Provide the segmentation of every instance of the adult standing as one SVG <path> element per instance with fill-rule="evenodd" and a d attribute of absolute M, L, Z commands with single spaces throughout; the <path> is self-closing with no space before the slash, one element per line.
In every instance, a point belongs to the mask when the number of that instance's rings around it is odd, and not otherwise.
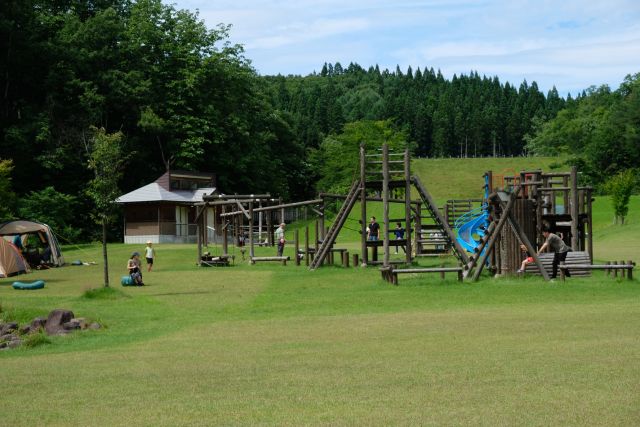
<path fill-rule="evenodd" d="M 285 237 L 285 228 L 286 224 L 284 222 L 279 225 L 275 232 L 275 236 L 277 243 L 277 256 L 283 256 L 284 247 L 286 242 Z"/>
<path fill-rule="evenodd" d="M 543 235 L 546 239 L 544 244 L 540 248 L 537 253 L 539 255 L 549 247 L 554 253 L 554 257 L 552 267 L 552 274 L 551 279 L 555 279 L 557 277 L 558 265 L 566 260 L 567 254 L 572 250 L 558 235 L 551 233 L 549 229 L 545 228 L 543 231 Z M 566 270 L 566 277 L 571 277 L 569 270 Z"/>
<path fill-rule="evenodd" d="M 375 216 L 372 216 L 370 220 L 368 240 L 372 241 L 376 241 L 379 240 L 380 226 L 376 221 L 376 220 Z"/>

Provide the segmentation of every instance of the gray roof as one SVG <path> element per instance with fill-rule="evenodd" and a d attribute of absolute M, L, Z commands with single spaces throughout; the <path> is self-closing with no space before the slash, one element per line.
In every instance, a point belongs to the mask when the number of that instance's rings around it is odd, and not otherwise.
<path fill-rule="evenodd" d="M 216 191 L 216 188 L 201 188 L 193 191 L 187 190 L 178 190 L 168 191 L 156 182 L 154 182 L 139 188 L 116 199 L 117 203 L 159 202 L 165 201 L 183 203 L 194 203 L 203 201 L 203 195 L 209 195 Z"/>

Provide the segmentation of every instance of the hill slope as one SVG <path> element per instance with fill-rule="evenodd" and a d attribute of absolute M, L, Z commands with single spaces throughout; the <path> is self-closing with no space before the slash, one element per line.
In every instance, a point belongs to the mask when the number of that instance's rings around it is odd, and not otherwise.
<path fill-rule="evenodd" d="M 495 175 L 512 175 L 522 170 L 530 170 L 541 169 L 545 171 L 550 171 L 552 166 L 560 164 L 557 157 L 511 157 L 509 158 L 470 158 L 416 159 L 412 161 L 412 170 L 420 179 L 434 198 L 440 202 L 444 202 L 449 199 L 478 198 L 482 197 L 483 175 L 487 170 L 492 170 Z M 569 168 L 562 167 L 558 170 L 564 170 Z"/>

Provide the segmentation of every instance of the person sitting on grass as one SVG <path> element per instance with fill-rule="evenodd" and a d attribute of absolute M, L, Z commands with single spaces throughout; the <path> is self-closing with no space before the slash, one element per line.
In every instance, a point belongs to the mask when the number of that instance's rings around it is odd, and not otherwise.
<path fill-rule="evenodd" d="M 139 252 L 133 252 L 128 262 L 127 269 L 128 267 L 129 274 L 136 285 L 140 286 L 144 286 L 142 279 L 140 256 Z"/>
<path fill-rule="evenodd" d="M 529 254 L 525 245 L 521 243 L 520 248 L 523 252 L 525 254 L 526 258 L 522 261 L 520 269 L 516 272 L 520 274 L 525 272 L 526 266 L 526 265 L 530 264 L 534 262 L 534 258 Z"/>

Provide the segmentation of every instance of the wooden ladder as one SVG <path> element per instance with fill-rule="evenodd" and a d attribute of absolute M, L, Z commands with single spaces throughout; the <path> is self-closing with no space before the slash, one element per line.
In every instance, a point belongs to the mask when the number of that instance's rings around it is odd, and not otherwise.
<path fill-rule="evenodd" d="M 320 266 L 333 246 L 340 231 L 347 219 L 360 194 L 361 186 L 361 182 L 357 179 L 352 185 L 343 204 L 338 213 L 335 220 L 329 229 L 323 241 L 319 247 L 315 256 L 309 267 L 310 270 L 314 270 Z"/>
<path fill-rule="evenodd" d="M 468 264 L 468 258 L 466 253 L 457 240 L 451 228 L 448 223 L 444 221 L 444 219 L 435 203 L 435 202 L 431 196 L 423 185 L 418 177 L 414 175 L 411 179 L 418 192 L 421 197 L 424 204 L 430 213 L 435 222 L 443 231 L 445 240 L 448 240 L 450 245 L 453 250 L 455 256 L 464 264 Z"/>

